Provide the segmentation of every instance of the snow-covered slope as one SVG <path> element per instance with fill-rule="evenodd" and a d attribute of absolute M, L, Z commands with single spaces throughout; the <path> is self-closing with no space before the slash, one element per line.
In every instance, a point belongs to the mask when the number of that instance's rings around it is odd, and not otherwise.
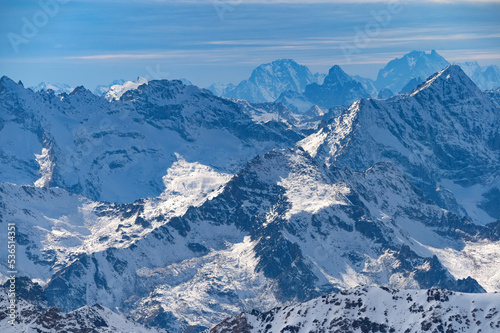
<path fill-rule="evenodd" d="M 300 65 L 290 59 L 281 59 L 270 63 L 261 65 L 254 70 L 248 80 L 244 80 L 232 89 L 224 89 L 222 96 L 237 99 L 243 99 L 252 102 L 273 102 L 284 92 L 289 90 L 302 93 L 307 85 L 317 81 L 317 79 L 306 66 Z"/>
<path fill-rule="evenodd" d="M 500 113 L 497 105 L 486 95 L 480 91 L 458 66 L 450 66 L 432 76 L 407 96 L 389 100 L 361 100 L 356 102 L 345 112 L 327 127 L 303 140 L 300 145 L 318 159 L 340 167 L 346 166 L 353 170 L 362 170 L 380 161 L 392 161 L 397 164 L 409 179 L 442 207 L 461 214 L 466 214 L 479 223 L 491 222 L 500 217 L 496 208 L 500 205 L 499 197 L 496 193 L 500 187 L 499 179 L 500 165 L 499 161 L 500 147 Z"/>
<path fill-rule="evenodd" d="M 340 105 L 348 105 L 361 98 L 370 97 L 370 94 L 366 91 L 361 83 L 355 80 L 344 72 L 339 66 L 335 65 L 329 70 L 329 74 L 326 76 L 322 85 L 315 83 L 308 85 L 305 90 L 304 95 L 310 102 L 321 107 L 330 108 Z"/>
<path fill-rule="evenodd" d="M 102 215 L 119 215 L 117 231 L 132 238 L 112 247 L 78 255 L 64 267 L 60 267 L 44 289 L 50 302 L 66 311 L 97 302 L 108 307 L 118 307 L 140 322 L 163 327 L 175 333 L 188 326 L 208 327 L 230 315 L 254 308 L 263 310 L 294 300 L 304 301 L 325 293 L 362 284 L 386 285 L 397 288 L 428 288 L 432 286 L 470 292 L 483 292 L 482 283 L 491 291 L 500 290 L 500 280 L 487 271 L 465 266 L 454 276 L 449 270 L 463 257 L 471 261 L 481 260 L 483 268 L 499 266 L 499 256 L 492 250 L 491 255 L 483 257 L 487 250 L 499 244 L 498 224 L 478 226 L 438 207 L 427 200 L 391 163 L 380 163 L 360 174 L 334 168 L 326 169 L 312 159 L 302 149 L 273 151 L 253 160 L 210 199 L 178 216 L 158 212 L 139 202 L 130 207 L 104 206 L 98 210 Z M 135 237 L 125 231 L 137 225 L 154 229 Z M 466 252 L 466 247 L 476 250 Z"/>
<path fill-rule="evenodd" d="M 359 287 L 354 289 L 326 295 L 308 302 L 279 307 L 265 312 L 254 311 L 229 318 L 211 329 L 209 333 L 273 333 L 284 332 L 307 333 L 340 332 L 404 332 L 408 333 L 429 332 L 476 332 L 491 333 L 500 331 L 500 317 L 499 310 L 500 294 L 475 295 L 452 292 L 435 288 L 426 290 L 401 290 L 376 287 Z"/>
<path fill-rule="evenodd" d="M 302 137 L 282 123 L 257 124 L 235 103 L 214 96 L 209 92 L 191 85 L 186 87 L 179 81 L 152 81 L 124 94 L 120 100 L 107 101 L 78 86 L 70 95 L 55 96 L 49 92 L 34 93 L 5 77 L 0 80 L 0 137 L 4 143 L 0 148 L 0 180 L 22 185 L 35 184 L 39 186 L 58 186 L 93 199 L 121 202 L 131 202 L 140 198 L 158 196 L 164 189 L 162 178 L 177 159 L 176 153 L 189 162 L 198 162 L 224 173 L 235 173 L 250 159 L 257 154 L 266 152 L 276 147 L 292 145 Z"/>
<path fill-rule="evenodd" d="M 104 96 L 110 90 L 112 86 L 121 85 L 125 84 L 125 80 L 121 79 L 116 79 L 118 80 L 114 80 L 111 84 L 98 85 L 94 91 L 94 94 L 98 96 Z"/>
<path fill-rule="evenodd" d="M 500 88 L 500 69 L 497 65 L 481 66 L 475 61 L 473 62 L 455 63 L 462 68 L 462 69 L 474 82 L 481 90 L 485 90 L 494 89 Z"/>
<path fill-rule="evenodd" d="M 314 106 L 303 114 L 293 114 L 284 104 L 235 101 L 214 96 L 211 92 L 178 81 L 154 80 L 123 93 L 119 99 L 106 100 L 79 86 L 70 94 L 55 95 L 51 90 L 36 93 L 4 77 L 0 81 L 0 227 L 14 221 L 17 231 L 17 257 L 19 274 L 42 284 L 47 308 L 26 325 L 45 321 L 47 312 L 62 320 L 63 326 L 77 318 L 100 318 L 112 327 L 124 317 L 135 322 L 166 329 L 171 333 L 198 332 L 241 312 L 262 311 L 310 300 L 330 292 L 365 285 L 407 289 L 438 288 L 477 293 L 500 291 L 499 151 L 499 110 L 494 91 L 483 94 L 457 66 L 451 66 L 430 77 L 410 93 L 385 100 L 362 99 L 347 107 L 325 110 Z M 353 80 L 340 70 L 334 70 L 322 86 L 348 86 Z M 376 296 L 384 290 L 372 288 L 352 291 Z M 0 247 L 0 266 L 6 266 L 8 249 Z M 317 131 L 294 146 L 309 131 Z M 379 319 L 372 310 L 368 322 Z M 56 305 L 68 315 L 48 308 Z"/>
<path fill-rule="evenodd" d="M 149 83 L 147 79 L 142 77 L 138 77 L 135 81 L 126 81 L 120 84 L 116 84 L 111 86 L 107 92 L 105 94 L 105 98 L 108 100 L 119 100 L 124 93 L 130 90 L 137 89 L 140 85 Z"/>
<path fill-rule="evenodd" d="M 424 78 L 428 77 L 434 73 L 449 65 L 449 62 L 447 61 L 434 50 L 429 53 L 422 51 L 413 51 L 405 55 L 401 58 L 397 58 L 389 62 L 384 68 L 379 71 L 375 84 L 379 91 L 384 88 L 387 88 L 394 92 L 399 92 L 411 79 L 420 77 Z"/>

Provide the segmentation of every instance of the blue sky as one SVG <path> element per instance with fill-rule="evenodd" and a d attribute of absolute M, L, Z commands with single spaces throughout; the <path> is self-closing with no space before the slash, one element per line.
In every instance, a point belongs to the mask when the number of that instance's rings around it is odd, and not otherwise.
<path fill-rule="evenodd" d="M 291 58 L 302 64 L 309 66 L 312 71 L 326 72 L 332 65 L 339 64 L 346 72 L 374 78 L 381 67 L 390 60 L 413 50 L 436 50 L 450 61 L 465 61 L 476 60 L 482 64 L 500 64 L 500 1 L 410 1 L 401 1 L 398 6 L 390 7 L 389 3 L 373 0 L 340 1 L 260 0 L 180 0 L 174 1 L 152 0 L 47 0 L 39 1 L 7 0 L 0 5 L 0 75 L 6 75 L 15 80 L 22 80 L 27 87 L 45 80 L 51 82 L 64 82 L 73 86 L 82 85 L 92 89 L 98 84 L 105 84 L 119 78 L 134 79 L 138 76 L 150 78 L 186 78 L 201 86 L 206 86 L 215 81 L 236 83 L 250 75 L 252 69 L 260 64 L 281 58 Z M 44 10 L 40 3 L 53 4 Z"/>

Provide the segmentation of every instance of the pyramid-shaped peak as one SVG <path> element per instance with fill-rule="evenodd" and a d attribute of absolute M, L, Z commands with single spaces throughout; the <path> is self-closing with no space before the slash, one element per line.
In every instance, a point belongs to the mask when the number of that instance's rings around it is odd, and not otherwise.
<path fill-rule="evenodd" d="M 474 83 L 465 73 L 459 65 L 451 65 L 429 77 L 426 81 L 417 87 L 411 92 L 410 96 L 427 93 L 438 94 L 445 100 L 451 100 L 456 97 L 455 94 L 460 93 L 463 97 L 462 93 L 473 94 L 480 92 L 480 91 Z"/>
<path fill-rule="evenodd" d="M 4 75 L 0 79 L 0 83 L 5 84 L 16 84 L 13 80 L 8 77 Z"/>
<path fill-rule="evenodd" d="M 344 83 L 352 80 L 352 78 L 346 73 L 342 70 L 340 66 L 336 65 L 335 65 L 329 70 L 329 74 L 325 77 L 324 82 L 326 84 Z"/>
<path fill-rule="evenodd" d="M 77 86 L 70 94 L 71 95 L 86 94 L 90 91 L 86 89 L 82 84 L 81 86 Z"/>

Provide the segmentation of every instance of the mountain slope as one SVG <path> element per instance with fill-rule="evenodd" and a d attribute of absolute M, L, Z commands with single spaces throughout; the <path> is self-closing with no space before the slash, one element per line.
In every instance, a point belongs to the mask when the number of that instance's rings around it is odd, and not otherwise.
<path fill-rule="evenodd" d="M 370 94 L 364 89 L 362 84 L 345 73 L 340 67 L 336 65 L 331 68 L 322 85 L 315 83 L 308 85 L 305 90 L 304 94 L 308 100 L 312 103 L 322 107 L 329 108 L 340 105 L 348 105 L 360 98 L 370 97 Z"/>
<path fill-rule="evenodd" d="M 499 205 L 498 199 L 494 194 L 499 187 L 498 176 L 500 170 L 499 157 L 500 150 L 499 141 L 500 114 L 497 105 L 476 87 L 473 83 L 458 66 L 450 66 L 434 75 L 407 96 L 389 100 L 362 100 L 355 103 L 330 125 L 302 141 L 300 145 L 317 158 L 340 167 L 346 166 L 354 170 L 362 170 L 380 161 L 392 161 L 398 165 L 409 179 L 441 206 L 458 213 L 467 214 L 477 222 L 483 224 L 499 218 L 495 210 L 489 208 Z"/>
<path fill-rule="evenodd" d="M 252 102 L 274 102 L 283 92 L 288 91 L 303 92 L 306 86 L 311 83 L 317 81 L 317 79 L 306 66 L 300 65 L 290 59 L 281 59 L 270 63 L 261 65 L 254 69 L 249 79 L 241 82 L 233 89 L 225 89 L 222 96 L 230 98 L 243 99 Z"/>
<path fill-rule="evenodd" d="M 401 58 L 397 58 L 389 62 L 384 68 L 379 71 L 375 84 L 379 91 L 384 88 L 387 88 L 394 92 L 399 92 L 411 79 L 420 77 L 425 78 L 442 69 L 449 65 L 449 62 L 447 61 L 434 50 L 429 53 L 422 51 L 413 51 L 405 55 Z"/>
<path fill-rule="evenodd" d="M 486 90 L 500 88 L 500 69 L 497 65 L 484 66 L 480 66 L 477 62 L 473 62 L 457 63 L 462 69 L 474 82 L 481 90 Z"/>
<path fill-rule="evenodd" d="M 229 315 L 256 308 L 261 310 L 295 300 L 304 301 L 332 291 L 364 284 L 375 284 L 401 288 L 428 288 L 432 286 L 470 292 L 485 292 L 471 276 L 485 284 L 489 291 L 500 290 L 499 278 L 470 266 L 454 276 L 449 272 L 459 260 L 484 260 L 484 268 L 498 266 L 499 255 L 483 256 L 484 250 L 496 248 L 499 238 L 498 225 L 478 226 L 438 207 L 424 198 L 391 163 L 381 163 L 362 173 L 354 173 L 334 168 L 324 169 L 300 149 L 274 151 L 253 160 L 215 195 L 197 207 L 191 207 L 182 215 L 173 216 L 151 211 L 144 204 L 144 211 L 132 207 L 119 209 L 126 218 L 121 224 L 124 231 L 135 224 L 152 225 L 153 230 L 116 248 L 98 249 L 94 252 L 80 254 L 55 273 L 44 289 L 50 303 L 67 311 L 96 301 L 107 307 L 117 306 L 137 321 L 166 328 L 175 333 L 187 326 L 209 327 Z"/>
<path fill-rule="evenodd" d="M 500 298 L 497 294 L 481 295 L 462 294 L 439 289 L 419 290 L 398 290 L 375 287 L 359 287 L 354 289 L 327 295 L 309 302 L 276 308 L 266 312 L 253 311 L 229 318 L 211 329 L 209 333 L 221 333 L 236 332 L 240 333 L 289 332 L 303 333 L 338 332 L 456 332 L 497 332 L 500 328 L 500 319 L 498 307 Z"/>
<path fill-rule="evenodd" d="M 34 93 L 4 77 L 0 81 L 1 138 L 7 143 L 0 148 L 0 180 L 20 184 L 36 184 L 40 186 L 58 186 L 93 199 L 120 202 L 131 202 L 140 198 L 158 196 L 164 189 L 162 178 L 173 163 L 178 160 L 176 153 L 189 162 L 199 162 L 223 173 L 234 173 L 254 156 L 280 146 L 290 146 L 303 137 L 281 123 L 257 124 L 234 103 L 214 96 L 209 92 L 193 86 L 185 86 L 179 81 L 151 81 L 125 93 L 120 100 L 107 101 L 78 86 L 70 95 L 55 96 L 49 92 Z M 21 136 L 24 140 L 11 140 Z"/>
<path fill-rule="evenodd" d="M 15 333 L 28 332 L 71 332 L 78 333 L 89 332 L 100 333 L 109 332 L 124 333 L 128 332 L 147 333 L 167 333 L 164 330 L 148 328 L 138 324 L 110 310 L 99 305 L 87 306 L 77 309 L 68 313 L 63 313 L 59 308 L 50 308 L 44 299 L 42 287 L 26 278 L 16 278 L 17 304 L 17 318 L 13 326 L 9 321 L 10 319 L 8 310 L 9 306 L 8 289 L 9 283 L 2 286 L 0 292 L 0 330 L 3 332 Z"/>

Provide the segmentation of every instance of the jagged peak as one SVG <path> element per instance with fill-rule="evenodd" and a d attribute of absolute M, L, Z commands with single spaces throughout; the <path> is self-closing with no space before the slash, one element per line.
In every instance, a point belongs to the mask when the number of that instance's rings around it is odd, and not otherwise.
<path fill-rule="evenodd" d="M 77 86 L 69 95 L 77 95 L 90 93 L 91 95 L 92 93 L 82 85 L 81 86 Z"/>
<path fill-rule="evenodd" d="M 10 86 L 17 85 L 13 80 L 8 77 L 4 75 L 0 79 L 0 84 L 2 84 L 4 86 Z"/>
<path fill-rule="evenodd" d="M 295 60 L 291 59 L 279 59 L 272 61 L 271 64 L 276 65 L 290 64 L 294 65 L 298 65 L 300 66 Z"/>
<path fill-rule="evenodd" d="M 20 81 L 17 83 L 8 77 L 6 76 L 2 76 L 0 79 L 0 92 L 11 91 L 15 91 L 21 89 L 19 88 L 24 89 L 23 83 Z"/>

